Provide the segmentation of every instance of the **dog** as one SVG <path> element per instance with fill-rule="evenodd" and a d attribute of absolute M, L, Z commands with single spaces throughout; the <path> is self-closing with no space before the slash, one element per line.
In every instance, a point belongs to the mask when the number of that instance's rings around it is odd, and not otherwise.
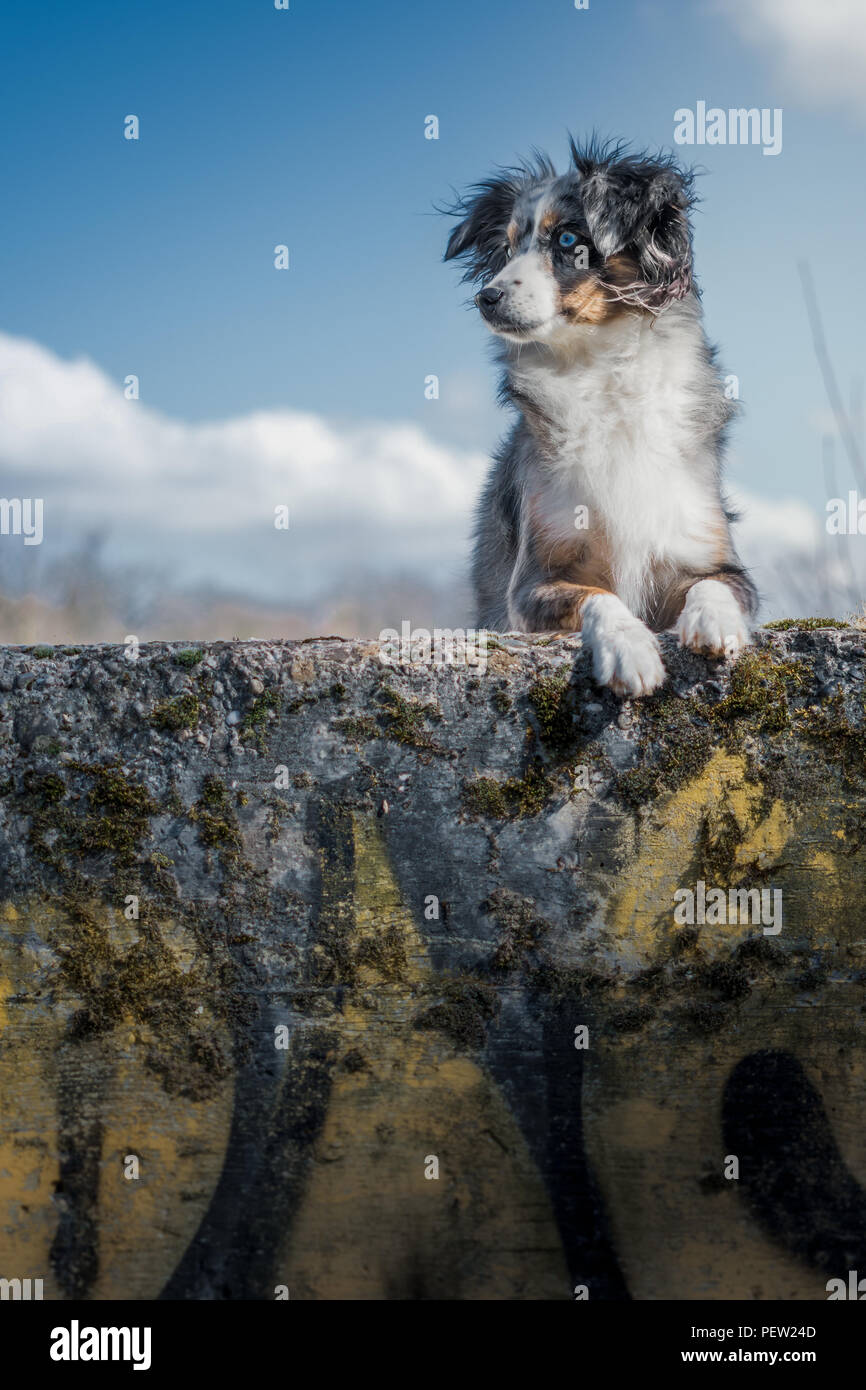
<path fill-rule="evenodd" d="M 518 411 L 516 423 L 495 457 L 478 506 L 472 565 L 478 625 L 491 631 L 581 632 L 598 683 L 625 697 L 650 694 L 666 679 L 656 634 L 675 626 L 681 644 L 706 654 L 734 656 L 748 643 L 758 600 L 753 582 L 740 563 L 730 533 L 735 516 L 720 489 L 724 437 L 736 407 L 726 396 L 715 350 L 707 341 L 693 267 L 691 224 L 694 175 L 663 155 L 651 156 L 593 140 L 581 150 L 570 140 L 572 167 L 560 176 L 544 155 L 485 179 L 447 211 L 460 219 L 449 238 L 444 260 L 462 260 L 465 280 L 482 283 L 474 302 L 495 337 L 504 374 L 499 399 Z"/>

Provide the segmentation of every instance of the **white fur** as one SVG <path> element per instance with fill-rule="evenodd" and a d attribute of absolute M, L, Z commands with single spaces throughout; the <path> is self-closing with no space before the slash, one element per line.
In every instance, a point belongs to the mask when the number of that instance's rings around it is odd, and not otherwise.
<path fill-rule="evenodd" d="M 555 282 L 550 272 L 549 266 L 537 251 L 528 251 L 510 260 L 505 267 L 490 283 L 490 287 L 504 290 L 508 295 L 509 314 L 524 327 L 515 335 L 501 334 L 519 338 L 530 334 L 535 339 L 543 337 L 551 330 L 558 311 L 558 300 Z"/>
<path fill-rule="evenodd" d="M 627 314 L 600 326 L 557 328 L 547 346 L 532 346 L 510 362 L 511 379 L 540 405 L 553 435 L 553 452 L 546 462 L 545 488 L 535 502 L 553 539 L 574 538 L 574 508 L 581 503 L 589 508 L 591 531 L 600 525 L 609 540 L 615 591 L 633 613 L 645 616 L 651 596 L 647 588 L 652 562 L 705 569 L 709 536 L 720 519 L 711 448 L 695 444 L 694 407 L 702 374 L 708 370 L 703 355 L 700 322 L 686 306 L 673 306 L 657 321 L 642 314 Z"/>
<path fill-rule="evenodd" d="M 719 581 L 709 579 L 697 582 L 688 592 L 685 604 L 677 625 L 677 632 L 680 642 L 693 650 L 736 656 L 749 641 L 749 631 L 743 611 L 729 588 Z"/>
<path fill-rule="evenodd" d="M 582 640 L 592 653 L 593 671 L 597 683 L 611 687 L 617 694 L 635 696 L 650 693 L 663 683 L 665 675 L 657 640 L 645 625 L 632 615 L 622 602 L 615 595 L 593 595 L 585 601 L 582 611 Z"/>

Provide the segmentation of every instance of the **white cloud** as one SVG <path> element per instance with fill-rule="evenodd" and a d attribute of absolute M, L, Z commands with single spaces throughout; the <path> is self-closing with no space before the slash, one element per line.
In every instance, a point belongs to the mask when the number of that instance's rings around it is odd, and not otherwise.
<path fill-rule="evenodd" d="M 60 557 L 90 534 L 105 537 L 108 563 L 140 565 L 163 572 L 167 592 L 198 582 L 288 604 L 341 590 L 350 598 L 359 585 L 402 576 L 430 589 L 449 589 L 466 573 L 473 509 L 488 461 L 484 454 L 440 446 L 415 426 L 379 423 L 340 430 L 314 414 L 272 410 L 200 425 L 173 420 L 143 403 L 125 400 L 120 386 L 89 360 L 66 361 L 36 343 L 0 334 L 0 459 L 3 495 L 45 498 L 44 545 L 16 552 L 22 563 L 34 565 Z M 738 488 L 731 499 L 743 516 L 735 531 L 742 558 L 754 570 L 761 590 L 786 608 L 796 607 L 783 572 L 800 573 L 819 550 L 821 519 L 796 498 L 768 499 Z M 292 522 L 287 533 L 273 528 L 274 506 L 288 503 Z"/>
<path fill-rule="evenodd" d="M 735 509 L 739 512 L 741 518 L 735 527 L 736 543 L 744 558 L 748 556 L 748 564 L 756 561 L 771 562 L 779 557 L 803 552 L 812 553 L 821 536 L 821 521 L 813 509 L 804 502 L 793 497 L 776 499 L 762 497 L 741 488 L 728 488 L 727 492 Z"/>
<path fill-rule="evenodd" d="M 125 400 L 122 389 L 89 360 L 65 361 L 36 343 L 0 334 L 0 448 L 5 494 L 45 498 L 45 546 L 68 544 L 77 532 L 109 535 L 114 551 L 142 561 L 155 551 L 180 577 L 231 582 L 252 591 L 276 593 L 288 585 L 307 593 L 332 586 L 336 569 L 371 568 L 394 573 L 405 567 L 436 580 L 451 577 L 465 554 L 473 502 L 486 465 L 484 455 L 442 447 L 413 425 L 371 424 L 340 430 L 316 415 L 293 411 L 268 411 L 199 425 L 172 420 L 140 401 Z M 288 504 L 291 520 L 289 533 L 274 531 L 274 507 Z"/>
<path fill-rule="evenodd" d="M 733 23 L 744 39 L 768 53 L 778 78 L 790 85 L 794 97 L 814 106 L 842 107 L 866 116 L 866 5 L 863 0 L 722 0 L 713 8 Z"/>

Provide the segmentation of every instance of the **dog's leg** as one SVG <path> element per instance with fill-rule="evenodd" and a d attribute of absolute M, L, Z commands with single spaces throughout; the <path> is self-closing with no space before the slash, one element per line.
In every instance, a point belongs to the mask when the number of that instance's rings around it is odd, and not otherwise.
<path fill-rule="evenodd" d="M 594 677 L 599 684 L 610 686 L 617 694 L 631 696 L 651 693 L 666 680 L 657 638 L 613 593 L 591 593 L 583 604 L 581 629 L 584 642 L 592 652 Z"/>
<path fill-rule="evenodd" d="M 694 651 L 719 655 L 736 656 L 750 641 L 749 618 L 755 607 L 754 590 L 748 577 L 740 571 L 724 571 L 696 582 L 687 590 L 684 606 L 678 620 L 676 629 L 680 643 Z"/>
<path fill-rule="evenodd" d="M 664 680 L 665 674 L 657 640 L 647 627 L 631 613 L 616 595 L 605 590 L 563 581 L 556 581 L 527 587 L 512 596 L 511 611 L 521 629 L 529 632 L 580 631 L 585 644 L 592 654 L 594 677 L 599 684 L 608 686 L 619 695 L 633 696 L 652 693 Z"/>

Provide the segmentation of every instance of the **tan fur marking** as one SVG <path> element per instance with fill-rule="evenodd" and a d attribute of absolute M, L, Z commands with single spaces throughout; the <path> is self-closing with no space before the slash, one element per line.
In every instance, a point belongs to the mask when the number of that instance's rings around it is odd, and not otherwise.
<path fill-rule="evenodd" d="M 583 607 L 588 599 L 593 596 L 612 596 L 610 590 L 604 588 L 592 586 L 582 586 L 582 593 L 578 603 L 578 609 L 582 612 Z"/>
<path fill-rule="evenodd" d="M 600 324 L 620 313 L 624 307 L 595 276 L 587 276 L 572 290 L 562 297 L 562 309 L 566 315 L 582 323 Z"/>
<path fill-rule="evenodd" d="M 549 577 L 568 578 L 569 582 L 578 580 L 581 562 L 587 549 L 588 536 L 586 532 L 575 531 L 567 536 L 555 533 L 546 524 L 542 509 L 542 494 L 534 493 L 529 500 L 529 527 L 534 557 L 539 569 Z"/>
<path fill-rule="evenodd" d="M 606 535 L 595 527 L 574 532 L 570 535 L 554 532 L 546 523 L 541 510 L 541 495 L 535 492 L 529 501 L 529 526 L 534 557 L 539 570 L 552 579 L 587 585 L 601 584 L 606 591 L 611 582 L 609 550 Z"/>
<path fill-rule="evenodd" d="M 528 631 L 569 633 L 579 631 L 582 625 L 582 610 L 587 600 L 592 596 L 611 595 L 609 589 L 560 581 L 534 586 L 526 597 L 524 608 Z"/>
<path fill-rule="evenodd" d="M 716 566 L 724 565 L 731 560 L 731 538 L 728 523 L 724 517 L 719 517 L 709 528 L 709 541 L 711 546 L 710 563 Z"/>
<path fill-rule="evenodd" d="M 606 283 L 622 288 L 638 279 L 639 273 L 638 264 L 631 257 L 624 254 L 618 254 L 606 258 L 604 266 L 604 279 Z"/>
<path fill-rule="evenodd" d="M 579 322 L 598 324 L 609 320 L 635 307 L 620 301 L 610 288 L 621 289 L 633 283 L 639 276 L 638 264 L 629 256 L 620 254 L 606 258 L 602 276 L 593 275 L 580 282 L 571 292 L 562 298 L 562 306 L 565 313 Z"/>

